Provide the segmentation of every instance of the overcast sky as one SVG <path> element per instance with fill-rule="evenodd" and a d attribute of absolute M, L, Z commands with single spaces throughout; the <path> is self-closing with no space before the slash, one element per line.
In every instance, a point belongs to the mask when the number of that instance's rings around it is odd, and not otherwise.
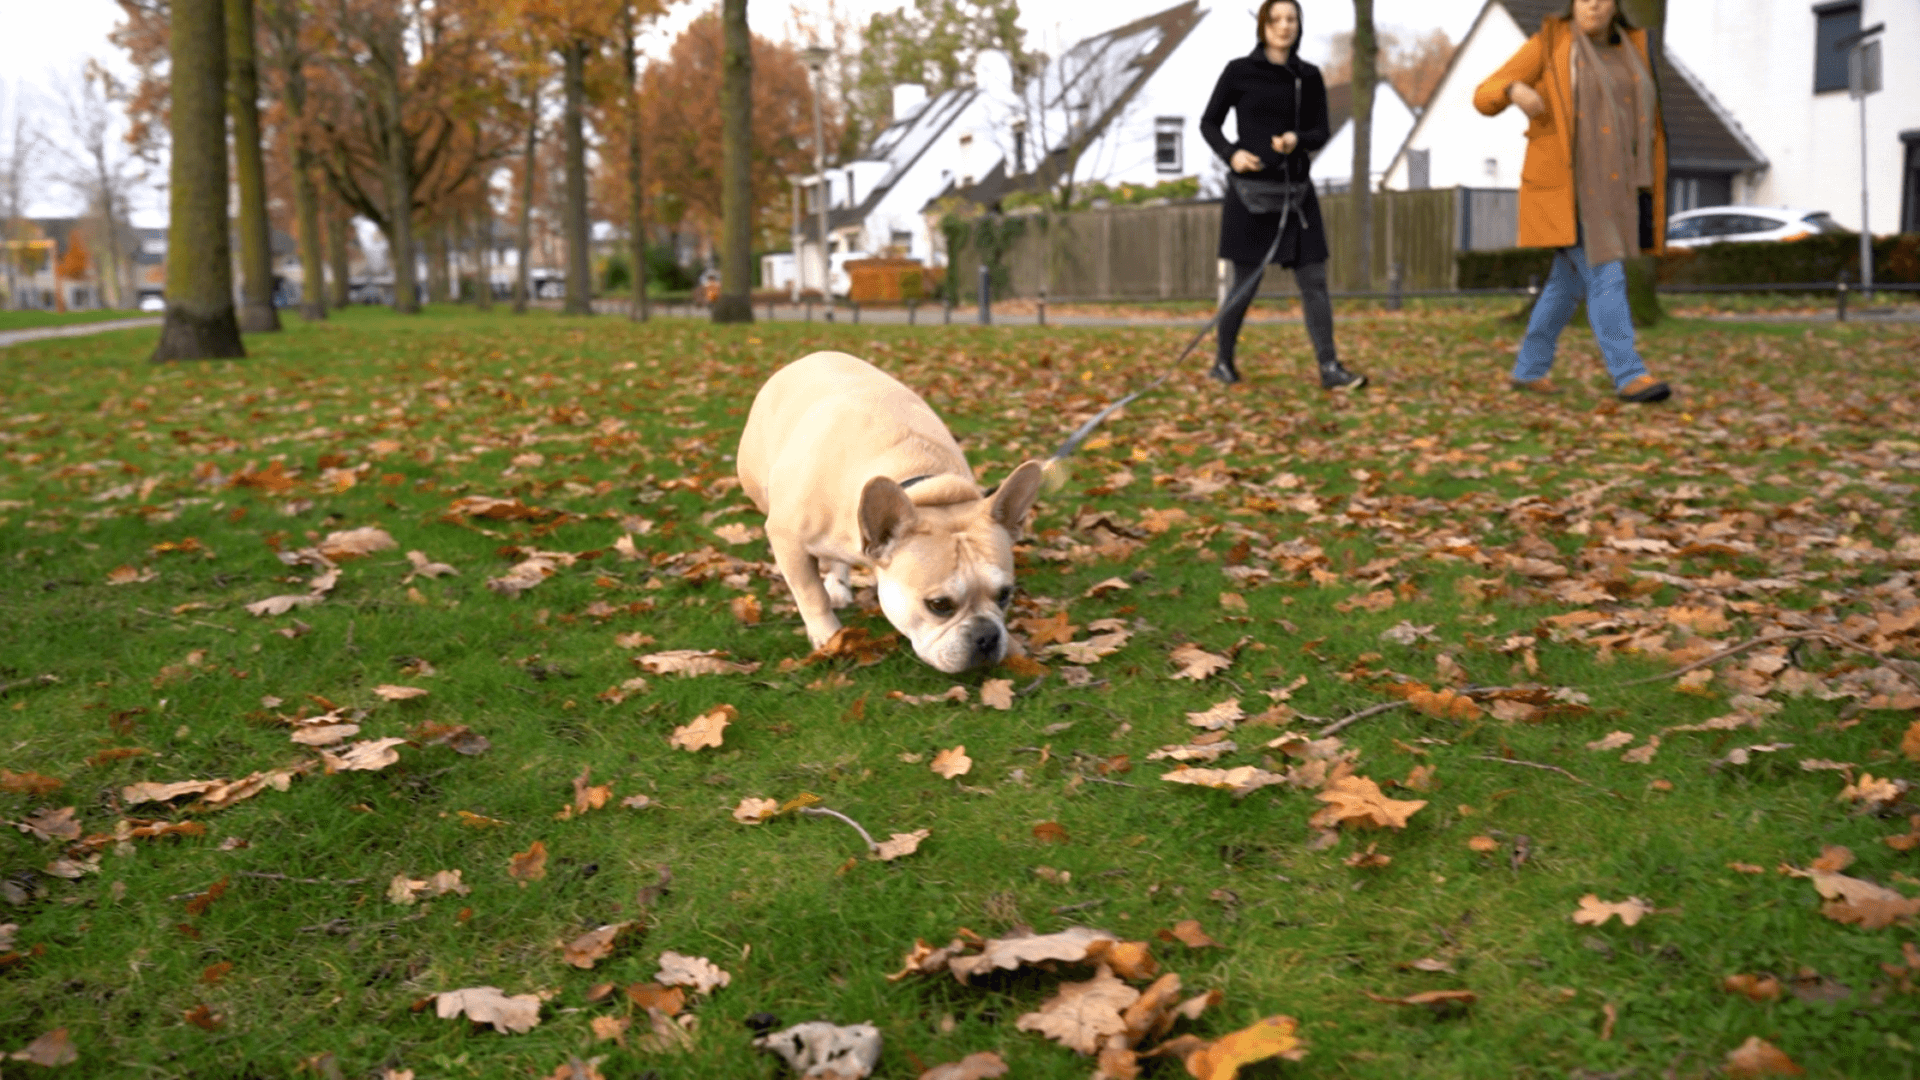
<path fill-rule="evenodd" d="M 87 58 L 97 59 L 114 70 L 131 74 L 122 52 L 110 44 L 106 36 L 123 15 L 115 0 L 0 0 L 0 123 L 10 124 L 11 109 L 24 98 L 53 138 L 60 138 L 58 92 L 63 82 L 77 81 Z M 1076 39 L 1166 8 L 1173 0 L 1105 0 L 1096 6 L 1081 0 L 1021 0 L 1022 23 L 1032 41 Z M 1375 20 L 1381 29 L 1410 32 L 1441 28 L 1457 43 L 1465 34 L 1485 0 L 1375 0 Z M 1322 63 L 1328 56 L 1332 34 L 1352 28 L 1352 5 L 1344 0 L 1303 0 L 1303 20 L 1308 32 L 1302 51 L 1311 60 Z M 756 32 L 778 39 L 794 36 L 797 23 L 791 12 L 825 13 L 828 0 L 805 0 L 800 3 L 753 0 L 748 13 Z M 700 13 L 714 9 L 717 4 L 694 0 L 677 4 L 656 25 L 645 43 L 649 55 L 663 55 L 675 36 Z M 59 184 L 42 184 L 28 213 L 44 217 L 77 212 L 79 201 Z M 135 194 L 135 222 L 144 225 L 164 224 L 165 211 L 157 191 L 149 187 Z M 860 24 L 872 13 L 900 8 L 906 0 L 831 0 Z M 1255 3 L 1248 0 L 1202 0 L 1203 5 L 1218 13 L 1245 19 L 1250 31 Z M 1088 19 L 1090 7 L 1098 12 L 1097 21 Z"/>

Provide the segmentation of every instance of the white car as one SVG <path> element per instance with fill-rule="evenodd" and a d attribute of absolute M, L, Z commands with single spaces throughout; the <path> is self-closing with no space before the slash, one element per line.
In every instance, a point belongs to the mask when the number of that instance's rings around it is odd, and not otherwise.
<path fill-rule="evenodd" d="M 1793 240 L 1820 233 L 1843 233 L 1848 231 L 1836 223 L 1827 212 L 1779 207 L 1739 206 L 1700 207 L 1672 215 L 1668 219 L 1667 242 L 1670 247 L 1694 247 L 1721 242 L 1757 242 Z"/>
<path fill-rule="evenodd" d="M 138 309 L 143 312 L 165 312 L 165 302 L 163 296 L 156 294 L 146 294 L 139 297 Z"/>

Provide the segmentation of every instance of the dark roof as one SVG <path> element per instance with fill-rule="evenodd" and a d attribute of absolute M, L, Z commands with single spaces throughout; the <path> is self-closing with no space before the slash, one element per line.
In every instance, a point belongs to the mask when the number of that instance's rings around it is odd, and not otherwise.
<path fill-rule="evenodd" d="M 1069 50 L 1100 50 L 1103 42 L 1123 41 L 1157 29 L 1161 33 L 1153 48 L 1132 61 L 1133 78 L 1075 138 L 1083 146 L 1096 139 L 1127 110 L 1141 86 L 1146 83 L 1196 27 L 1207 12 L 1200 9 L 1198 0 L 1187 0 L 1172 7 L 1082 40 Z M 991 206 L 1015 191 L 1040 189 L 1050 185 L 1057 169 L 1069 154 L 1065 146 L 1049 149 L 1035 148 L 1041 157 L 1033 172 L 1011 177 L 1006 175 L 1004 161 L 985 178 L 966 189 L 947 188 L 934 201 L 956 194 L 976 204 Z"/>
<path fill-rule="evenodd" d="M 977 88 L 964 86 L 952 88 L 935 95 L 881 131 L 858 160 L 883 160 L 891 162 L 891 168 L 856 206 L 829 207 L 827 226 L 829 233 L 864 222 L 873 209 L 941 134 L 945 132 L 980 93 Z M 819 241 L 819 224 L 817 212 L 802 214 L 799 232 L 804 241 Z M 835 168 L 844 169 L 843 165 L 828 168 L 829 178 Z"/>
<path fill-rule="evenodd" d="M 1501 0 L 1504 7 L 1519 25 L 1523 33 L 1530 36 L 1538 32 L 1546 16 L 1566 16 L 1570 6 L 1567 0 Z"/>

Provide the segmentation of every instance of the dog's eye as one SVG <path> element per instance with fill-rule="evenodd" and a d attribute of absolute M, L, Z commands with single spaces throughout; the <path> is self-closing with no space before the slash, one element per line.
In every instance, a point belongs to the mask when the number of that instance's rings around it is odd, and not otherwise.
<path fill-rule="evenodd" d="M 1008 606 L 1013 596 L 1013 588 L 1010 586 L 1005 586 L 999 592 L 996 598 L 998 605 L 1004 608 Z"/>
<path fill-rule="evenodd" d="M 926 600 L 926 606 L 931 613 L 937 616 L 944 617 L 951 615 L 955 609 L 955 604 L 950 598 L 936 597 Z"/>

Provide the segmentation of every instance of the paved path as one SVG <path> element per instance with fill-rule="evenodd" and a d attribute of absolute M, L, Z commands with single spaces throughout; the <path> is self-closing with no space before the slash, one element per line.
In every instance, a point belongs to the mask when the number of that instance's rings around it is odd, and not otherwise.
<path fill-rule="evenodd" d="M 13 345 L 42 339 L 81 336 L 110 331 L 162 326 L 162 316 L 147 317 L 41 327 L 10 331 L 0 331 L 0 350 Z"/>

